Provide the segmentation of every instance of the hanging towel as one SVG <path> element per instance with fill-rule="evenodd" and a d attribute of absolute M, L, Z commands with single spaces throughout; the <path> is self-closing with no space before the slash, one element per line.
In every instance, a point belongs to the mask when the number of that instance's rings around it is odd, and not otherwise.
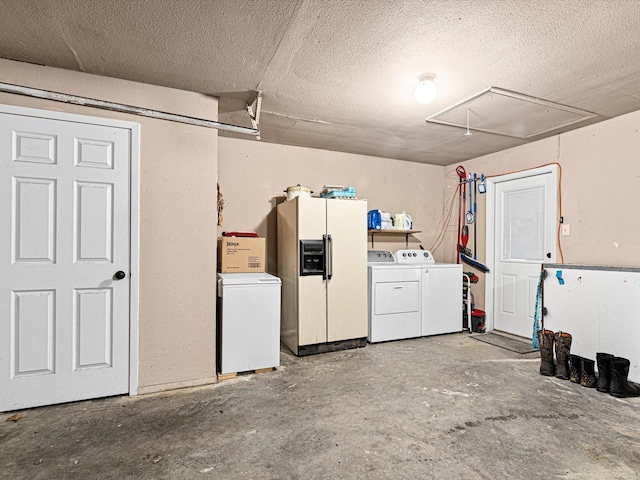
<path fill-rule="evenodd" d="M 533 326 L 532 341 L 531 345 L 533 349 L 539 350 L 539 342 L 538 338 L 537 333 L 541 328 L 542 310 L 542 295 L 544 276 L 544 269 L 541 269 L 537 290 L 536 296 L 534 317 L 533 322 Z"/>

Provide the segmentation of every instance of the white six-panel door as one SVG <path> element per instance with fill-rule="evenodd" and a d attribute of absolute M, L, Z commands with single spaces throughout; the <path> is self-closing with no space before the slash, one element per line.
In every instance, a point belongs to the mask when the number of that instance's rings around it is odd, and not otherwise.
<path fill-rule="evenodd" d="M 131 133 L 128 129 L 0 112 L 0 410 L 10 410 L 125 393 L 129 392 L 129 353 L 130 187 Z"/>

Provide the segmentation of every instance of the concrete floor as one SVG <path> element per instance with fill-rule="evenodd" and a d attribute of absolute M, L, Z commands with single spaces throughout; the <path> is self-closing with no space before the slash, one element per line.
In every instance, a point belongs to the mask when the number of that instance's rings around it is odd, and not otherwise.
<path fill-rule="evenodd" d="M 640 399 L 618 399 L 570 382 L 538 375 L 538 353 L 519 354 L 472 339 L 467 333 L 376 344 L 360 349 L 299 358 L 283 352 L 281 367 L 275 372 L 244 376 L 212 386 L 137 397 L 116 397 L 0 414 L 0 478 L 51 479 L 439 479 L 639 479 L 640 463 Z M 18 422 L 5 421 L 16 412 L 23 416 Z"/>

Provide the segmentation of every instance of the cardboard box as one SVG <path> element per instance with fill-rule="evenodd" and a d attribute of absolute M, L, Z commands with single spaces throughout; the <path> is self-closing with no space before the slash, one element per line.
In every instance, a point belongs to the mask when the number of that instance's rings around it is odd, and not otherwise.
<path fill-rule="evenodd" d="M 223 273 L 240 273 L 265 272 L 266 264 L 266 238 L 244 237 L 220 237 L 218 240 L 218 272 Z"/>

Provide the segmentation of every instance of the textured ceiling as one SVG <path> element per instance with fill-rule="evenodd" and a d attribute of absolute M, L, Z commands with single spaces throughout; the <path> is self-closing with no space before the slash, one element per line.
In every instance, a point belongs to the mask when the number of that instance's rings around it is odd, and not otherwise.
<path fill-rule="evenodd" d="M 250 126 L 244 106 L 255 90 L 263 91 L 260 125 L 262 141 L 319 148 L 443 165 L 447 165 L 541 138 L 556 131 L 524 140 L 483 132 L 464 137 L 464 128 L 428 123 L 425 119 L 493 86 L 594 113 L 597 117 L 566 128 L 571 129 L 640 109 L 640 1 L 632 0 L 209 0 L 0 0 L 0 57 L 182 89 L 221 97 L 219 121 Z M 428 105 L 418 105 L 412 97 L 418 74 L 435 73 L 439 91 L 436 101 Z"/>

